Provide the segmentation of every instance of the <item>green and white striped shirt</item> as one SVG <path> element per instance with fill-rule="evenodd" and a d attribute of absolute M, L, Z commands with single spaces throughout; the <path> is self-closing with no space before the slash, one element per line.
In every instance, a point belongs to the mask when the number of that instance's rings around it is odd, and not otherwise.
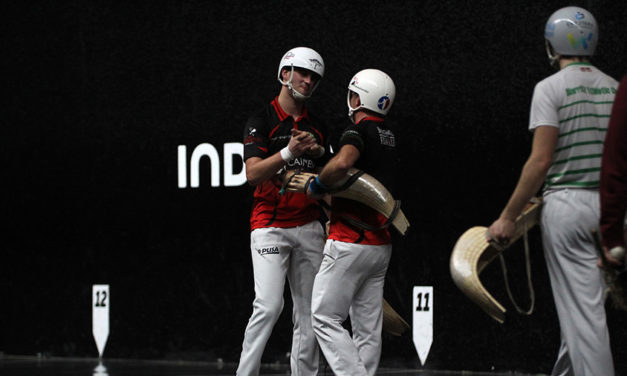
<path fill-rule="evenodd" d="M 566 188 L 598 188 L 603 144 L 616 91 L 619 83 L 588 63 L 577 62 L 569 65 L 537 84 L 534 91 L 531 108 L 529 129 L 533 131 L 539 126 L 551 126 L 559 128 L 559 136 L 554 155 L 553 163 L 548 171 L 544 188 L 546 190 Z"/>

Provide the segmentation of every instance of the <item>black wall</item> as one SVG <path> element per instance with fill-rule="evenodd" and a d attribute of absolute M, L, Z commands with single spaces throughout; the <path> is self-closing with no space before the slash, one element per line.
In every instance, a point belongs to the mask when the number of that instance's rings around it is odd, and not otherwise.
<path fill-rule="evenodd" d="M 481 275 L 486 286 L 508 309 L 508 320 L 501 326 L 472 304 L 451 282 L 448 261 L 455 241 L 468 227 L 490 224 L 499 214 L 513 188 L 530 148 L 531 135 L 527 130 L 530 99 L 535 82 L 553 73 L 544 51 L 543 26 L 550 13 L 570 2 L 548 1 L 520 4 L 507 2 L 379 1 L 201 1 L 79 2 L 13 3 L 3 12 L 3 86 L 7 94 L 2 111 L 3 220 L 0 313 L 0 351 L 11 354 L 46 353 L 59 356 L 98 356 L 91 334 L 91 285 L 102 282 L 111 286 L 111 330 L 105 357 L 237 360 L 253 297 L 252 269 L 248 245 L 248 219 L 252 190 L 248 187 L 211 187 L 208 160 L 203 160 L 200 187 L 178 188 L 177 147 L 185 144 L 189 155 L 198 144 L 211 143 L 221 154 L 224 142 L 239 142 L 247 115 L 278 93 L 277 65 L 284 51 L 303 44 L 319 51 L 327 64 L 327 73 L 309 105 L 337 131 L 346 123 L 346 88 L 351 75 L 366 67 L 385 70 L 396 81 L 397 99 L 389 117 L 399 137 L 402 158 L 394 168 L 408 178 L 399 196 L 412 226 L 406 237 L 397 239 L 386 285 L 386 297 L 410 323 L 412 286 L 434 286 L 434 342 L 426 365 L 427 369 L 518 370 L 549 373 L 559 347 L 559 330 L 537 228 L 531 232 L 533 282 L 537 299 L 532 316 L 518 316 L 506 295 L 500 270 L 496 262 Z M 622 1 L 591 1 L 575 3 L 594 12 L 601 29 L 595 65 L 619 80 L 625 73 L 627 6 Z M 627 374 L 625 315 L 608 305 L 608 316 L 617 371 Z M 385 338 L 383 361 L 420 367 L 410 336 Z M 291 336 L 289 300 L 266 351 L 265 361 L 284 360 Z M 507 252 L 512 289 L 522 305 L 528 305 L 522 246 Z"/>

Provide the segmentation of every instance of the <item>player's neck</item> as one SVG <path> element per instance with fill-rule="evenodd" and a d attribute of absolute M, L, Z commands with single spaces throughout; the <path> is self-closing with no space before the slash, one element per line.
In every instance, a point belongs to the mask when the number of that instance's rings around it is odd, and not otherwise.
<path fill-rule="evenodd" d="M 561 58 L 559 59 L 559 63 L 560 69 L 562 69 L 571 64 L 576 63 L 589 63 L 589 60 L 585 58 L 575 57 L 571 58 Z"/>
<path fill-rule="evenodd" d="M 297 119 L 302 116 L 304 109 L 304 102 L 295 99 L 291 94 L 286 86 L 283 87 L 278 97 L 279 106 L 280 105 L 284 112 L 290 115 L 294 118 Z"/>
<path fill-rule="evenodd" d="M 354 123 L 357 124 L 364 119 L 370 117 L 375 117 L 383 119 L 384 118 L 380 115 L 373 112 L 370 112 L 362 110 L 357 110 L 359 111 L 354 112 L 353 117 Z"/>
<path fill-rule="evenodd" d="M 365 112 L 361 111 L 356 111 L 353 116 L 354 116 L 354 123 L 357 124 L 363 119 L 367 117 L 367 115 Z"/>

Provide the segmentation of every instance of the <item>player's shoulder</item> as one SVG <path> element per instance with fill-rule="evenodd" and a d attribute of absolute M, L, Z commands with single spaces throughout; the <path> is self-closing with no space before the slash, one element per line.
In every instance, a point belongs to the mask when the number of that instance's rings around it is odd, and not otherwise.
<path fill-rule="evenodd" d="M 356 136 L 361 137 L 360 133 L 364 133 L 364 127 L 353 123 L 348 121 L 347 121 L 337 127 L 337 129 L 340 130 L 340 138 L 343 138 L 347 136 Z"/>
<path fill-rule="evenodd" d="M 566 75 L 566 71 L 564 70 L 559 70 L 539 81 L 536 85 L 536 87 L 543 88 L 541 87 L 554 86 L 563 83 Z"/>
<path fill-rule="evenodd" d="M 562 93 L 564 89 L 568 84 L 569 80 L 567 77 L 565 70 L 560 70 L 539 81 L 535 86 L 534 91 L 534 95 L 544 95 L 552 96 L 558 93 Z"/>
<path fill-rule="evenodd" d="M 620 82 L 613 77 L 599 70 L 600 74 L 602 74 L 607 82 L 608 82 L 608 84 L 616 88 L 618 87 L 619 83 Z"/>

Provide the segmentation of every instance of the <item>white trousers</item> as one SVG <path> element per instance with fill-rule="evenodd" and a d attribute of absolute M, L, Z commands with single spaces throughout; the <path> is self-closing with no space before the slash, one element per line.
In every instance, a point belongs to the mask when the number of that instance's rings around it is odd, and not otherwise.
<path fill-rule="evenodd" d="M 599 194 L 596 190 L 576 189 L 563 189 L 545 195 L 541 218 L 543 246 L 561 332 L 561 345 L 552 375 L 614 376 L 614 369 L 604 304 L 604 293 L 605 285 L 602 272 L 597 266 L 598 253 L 590 230 L 599 226 L 600 208 Z"/>
<path fill-rule="evenodd" d="M 317 375 L 319 356 L 318 346 L 311 325 L 311 297 L 313 282 L 322 260 L 322 252 L 324 245 L 324 229 L 319 221 L 314 221 L 306 225 L 290 228 L 266 228 L 256 229 L 251 232 L 251 252 L 253 264 L 255 292 L 253 311 L 246 328 L 240 360 L 236 375 L 244 376 L 259 375 L 261 360 L 265 347 L 284 305 L 283 296 L 286 276 L 289 282 L 293 306 L 292 320 L 294 324 L 290 363 L 292 375 L 297 376 Z"/>
<path fill-rule="evenodd" d="M 371 246 L 346 243 L 328 239 L 325 247 L 323 261 L 314 283 L 312 302 L 312 318 L 314 331 L 324 355 L 335 375 L 340 376 L 351 376 L 374 375 L 378 367 L 381 351 L 382 307 L 384 281 L 392 250 L 392 245 Z M 341 326 L 350 313 L 353 337 Z"/>

